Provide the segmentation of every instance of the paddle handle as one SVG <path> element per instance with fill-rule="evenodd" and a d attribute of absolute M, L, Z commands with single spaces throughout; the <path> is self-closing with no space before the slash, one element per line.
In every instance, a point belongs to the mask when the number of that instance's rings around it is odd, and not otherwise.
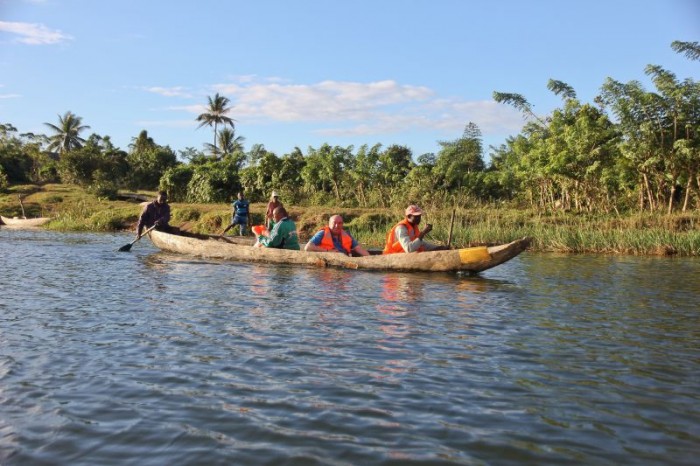
<path fill-rule="evenodd" d="M 132 245 L 142 238 L 142 237 L 146 235 L 151 231 L 156 228 L 156 225 L 153 225 L 153 226 L 149 228 L 134 240 L 132 241 L 131 245 Z"/>

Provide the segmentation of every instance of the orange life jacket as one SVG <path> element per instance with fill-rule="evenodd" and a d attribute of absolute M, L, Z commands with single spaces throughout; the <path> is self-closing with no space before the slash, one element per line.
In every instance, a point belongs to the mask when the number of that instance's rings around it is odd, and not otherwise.
<path fill-rule="evenodd" d="M 406 227 L 411 241 L 415 240 L 418 236 L 420 232 L 419 228 L 408 222 L 409 221 L 405 219 L 393 226 L 386 236 L 386 242 L 383 254 L 405 253 L 405 252 L 400 242 L 396 239 L 395 230 L 402 225 Z M 425 250 L 424 246 L 420 246 L 417 252 L 421 252 Z"/>
<path fill-rule="evenodd" d="M 323 227 L 324 235 L 321 242 L 319 246 L 327 251 L 331 251 L 335 250 L 335 245 L 332 236 L 330 227 Z M 352 238 L 343 230 L 341 233 L 341 243 L 345 253 L 350 255 L 352 251 Z"/>

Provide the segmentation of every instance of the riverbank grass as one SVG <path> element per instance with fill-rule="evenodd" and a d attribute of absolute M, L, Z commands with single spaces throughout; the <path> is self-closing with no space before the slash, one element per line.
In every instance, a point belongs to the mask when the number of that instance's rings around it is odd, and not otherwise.
<path fill-rule="evenodd" d="M 447 245 L 452 224 L 451 247 L 463 247 L 504 243 L 526 236 L 533 238 L 531 250 L 549 252 L 700 256 L 700 211 L 670 214 L 632 213 L 626 216 L 610 215 L 587 215 L 559 212 L 544 213 L 526 209 L 504 208 L 460 208 L 426 209 L 423 224 L 430 223 L 434 226 L 428 240 Z M 117 200 L 100 199 L 76 186 L 56 184 L 42 185 L 14 185 L 0 195 L 0 214 L 11 217 L 23 215 L 17 196 L 21 195 L 26 217 L 48 216 L 52 218 L 45 228 L 64 231 L 114 231 L 134 229 L 142 208 L 141 201 L 128 196 L 122 196 Z M 344 218 L 346 227 L 358 241 L 371 248 L 382 248 L 387 231 L 403 217 L 404 205 L 387 209 L 337 208 L 322 206 L 286 206 L 296 223 L 303 243 L 326 223 L 331 214 L 341 214 Z M 172 224 L 197 233 L 219 234 L 231 221 L 230 204 L 207 204 L 171 203 Z M 264 224 L 265 203 L 252 203 L 251 210 L 253 224 Z M 147 199 L 155 199 L 156 192 L 138 192 Z"/>

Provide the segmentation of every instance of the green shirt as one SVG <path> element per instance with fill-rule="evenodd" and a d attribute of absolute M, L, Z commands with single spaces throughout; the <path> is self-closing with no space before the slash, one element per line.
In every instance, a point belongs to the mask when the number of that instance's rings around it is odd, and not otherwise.
<path fill-rule="evenodd" d="M 285 218 L 280 220 L 274 227 L 270 233 L 269 237 L 261 236 L 263 235 L 258 236 L 258 240 L 264 247 L 287 249 L 296 250 L 300 250 L 297 231 L 294 222 L 288 218 Z"/>

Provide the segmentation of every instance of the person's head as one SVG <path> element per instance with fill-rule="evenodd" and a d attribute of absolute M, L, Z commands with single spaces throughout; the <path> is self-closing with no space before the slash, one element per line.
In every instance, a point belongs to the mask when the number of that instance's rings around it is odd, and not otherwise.
<path fill-rule="evenodd" d="M 329 227 L 332 233 L 337 235 L 341 233 L 343 229 L 343 220 L 342 216 L 338 215 L 334 215 L 330 217 L 329 222 Z"/>
<path fill-rule="evenodd" d="M 239 200 L 243 200 L 244 199 L 244 195 L 243 192 L 238 192 L 237 196 Z"/>
<path fill-rule="evenodd" d="M 273 212 L 273 217 L 275 222 L 278 222 L 288 216 L 288 214 L 285 208 L 280 206 L 280 207 L 275 208 Z"/>
<path fill-rule="evenodd" d="M 167 202 L 167 193 L 164 191 L 159 191 L 156 199 L 157 203 L 162 204 L 168 203 Z"/>
<path fill-rule="evenodd" d="M 420 223 L 423 212 L 421 208 L 416 205 L 409 205 L 405 211 L 405 216 L 409 223 L 413 225 L 417 225 Z"/>
<path fill-rule="evenodd" d="M 271 195 L 270 200 L 272 202 L 279 202 L 279 196 L 277 192 L 275 191 L 273 191 Z"/>

